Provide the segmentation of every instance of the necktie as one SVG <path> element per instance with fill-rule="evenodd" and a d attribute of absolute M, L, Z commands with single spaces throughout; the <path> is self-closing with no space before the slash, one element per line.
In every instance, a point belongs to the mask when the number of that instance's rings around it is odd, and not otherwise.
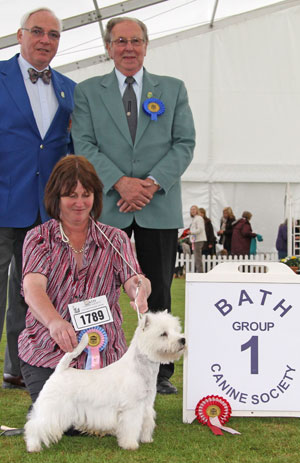
<path fill-rule="evenodd" d="M 28 71 L 31 82 L 35 84 L 37 82 L 38 78 L 41 78 L 45 84 L 50 84 L 51 76 L 51 70 L 47 69 L 41 72 L 39 72 L 32 68 L 29 68 Z"/>
<path fill-rule="evenodd" d="M 128 76 L 125 81 L 127 84 L 123 97 L 123 102 L 127 118 L 129 129 L 133 143 L 134 143 L 136 133 L 137 123 L 137 103 L 136 96 L 135 92 L 133 88 L 133 84 L 135 80 L 132 76 Z"/>

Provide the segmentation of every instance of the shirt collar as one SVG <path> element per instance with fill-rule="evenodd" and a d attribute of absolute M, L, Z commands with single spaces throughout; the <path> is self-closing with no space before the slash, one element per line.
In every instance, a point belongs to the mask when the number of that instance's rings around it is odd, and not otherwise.
<path fill-rule="evenodd" d="M 127 76 L 123 75 L 116 67 L 115 69 L 116 77 L 117 77 L 119 85 L 121 88 L 126 86 L 127 85 L 125 82 Z M 135 74 L 133 76 L 136 82 L 135 83 L 140 87 L 142 87 L 143 77 L 144 68 L 142 66 L 141 69 Z"/>

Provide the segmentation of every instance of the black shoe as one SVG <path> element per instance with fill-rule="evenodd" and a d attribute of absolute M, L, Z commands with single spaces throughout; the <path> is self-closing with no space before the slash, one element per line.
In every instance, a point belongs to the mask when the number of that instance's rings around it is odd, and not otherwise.
<path fill-rule="evenodd" d="M 163 378 L 158 378 L 157 381 L 157 392 L 161 394 L 177 394 L 177 388 L 170 382 L 168 378 Z"/>
<path fill-rule="evenodd" d="M 26 386 L 22 377 L 23 376 L 16 376 L 6 373 L 4 373 L 3 376 L 3 381 L 2 388 L 7 389 L 21 389 L 25 390 L 26 388 Z"/>

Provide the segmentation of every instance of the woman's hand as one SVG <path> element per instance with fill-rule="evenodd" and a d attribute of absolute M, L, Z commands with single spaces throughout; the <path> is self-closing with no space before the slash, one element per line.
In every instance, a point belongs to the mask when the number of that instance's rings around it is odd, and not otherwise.
<path fill-rule="evenodd" d="M 63 319 L 52 319 L 48 325 L 49 332 L 51 337 L 59 346 L 64 352 L 72 352 L 74 348 L 78 345 L 77 337 L 72 325 L 67 321 Z"/>
<path fill-rule="evenodd" d="M 148 305 L 147 300 L 151 292 L 151 284 L 149 280 L 142 275 L 137 275 L 132 277 L 124 283 L 124 288 L 131 301 L 130 304 L 135 311 L 137 306 L 140 313 L 145 313 L 148 309 Z M 138 294 L 136 298 L 137 289 L 138 287 Z"/>
<path fill-rule="evenodd" d="M 30 273 L 25 275 L 23 282 L 25 300 L 29 307 L 34 317 L 48 329 L 51 337 L 59 346 L 64 352 L 71 352 L 78 344 L 77 338 L 74 330 L 71 324 L 67 321 L 63 319 L 51 302 L 46 292 L 47 283 L 47 279 L 44 275 L 37 273 Z"/>

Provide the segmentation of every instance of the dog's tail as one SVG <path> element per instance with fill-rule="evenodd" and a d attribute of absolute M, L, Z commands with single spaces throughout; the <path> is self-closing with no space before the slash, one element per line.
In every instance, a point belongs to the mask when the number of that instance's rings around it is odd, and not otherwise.
<path fill-rule="evenodd" d="M 71 352 L 66 353 L 59 362 L 57 366 L 55 371 L 57 372 L 61 372 L 68 368 L 72 360 L 82 353 L 83 349 L 84 350 L 88 343 L 88 335 L 86 332 L 82 337 L 82 338 L 80 342 L 75 349 Z"/>

